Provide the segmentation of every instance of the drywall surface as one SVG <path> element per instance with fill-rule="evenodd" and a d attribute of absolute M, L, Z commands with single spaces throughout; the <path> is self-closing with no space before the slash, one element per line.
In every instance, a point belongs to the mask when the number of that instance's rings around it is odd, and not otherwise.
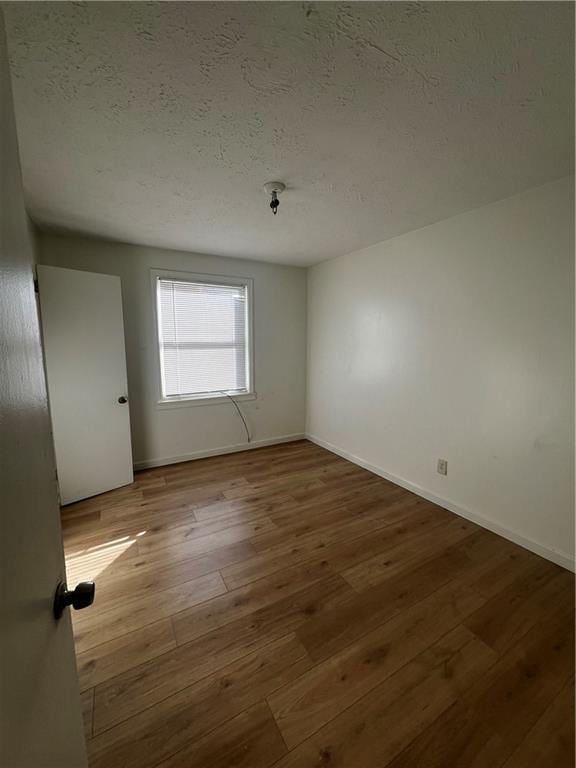
<path fill-rule="evenodd" d="M 39 261 L 44 264 L 116 275 L 121 277 L 134 460 L 136 467 L 196 456 L 244 445 L 246 439 L 242 423 L 232 403 L 159 407 L 157 342 L 151 282 L 151 269 L 253 278 L 254 283 L 254 342 L 256 399 L 240 403 L 256 444 L 303 433 L 305 420 L 306 296 L 306 271 L 301 268 L 280 266 L 258 262 L 198 255 L 41 232 L 39 239 Z"/>
<path fill-rule="evenodd" d="M 566 565 L 573 554 L 574 530 L 574 349 L 573 178 L 566 178 L 317 266 L 308 271 L 308 433 L 322 443 L 408 485 Z M 448 474 L 444 477 L 436 473 L 437 458 L 448 459 Z"/>
<path fill-rule="evenodd" d="M 302 265 L 341 255 L 569 174 L 573 164 L 574 66 L 574 4 L 565 2 L 15 2 L 5 3 L 27 202 L 34 221 L 124 242 Z M 261 185 L 278 178 L 286 184 L 278 216 L 272 217 Z"/>

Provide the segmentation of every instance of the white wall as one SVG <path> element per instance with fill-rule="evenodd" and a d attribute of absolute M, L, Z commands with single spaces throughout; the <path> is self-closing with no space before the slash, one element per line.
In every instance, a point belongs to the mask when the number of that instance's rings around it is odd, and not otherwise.
<path fill-rule="evenodd" d="M 154 326 L 150 270 L 154 268 L 254 278 L 255 346 L 255 382 L 258 398 L 240 404 L 251 427 L 254 443 L 303 434 L 305 423 L 306 292 L 306 271 L 301 268 L 157 249 L 50 233 L 39 233 L 39 263 L 121 276 L 123 302 L 134 459 L 137 467 L 224 449 L 245 443 L 243 424 L 231 403 L 183 406 L 168 409 L 157 407 L 157 381 L 156 330 Z"/>
<path fill-rule="evenodd" d="M 308 433 L 326 445 L 377 470 L 469 517 L 567 566 L 573 556 L 574 528 L 573 436 L 574 416 L 574 349 L 573 178 L 566 178 L 311 268 L 308 286 Z M 436 474 L 437 458 L 448 459 L 448 477 Z"/>

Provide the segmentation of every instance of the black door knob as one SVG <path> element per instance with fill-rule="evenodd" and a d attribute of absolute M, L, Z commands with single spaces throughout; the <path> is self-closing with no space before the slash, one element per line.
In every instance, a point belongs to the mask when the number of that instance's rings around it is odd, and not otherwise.
<path fill-rule="evenodd" d="M 128 398 L 125 396 L 120 396 L 118 399 L 118 403 L 123 404 L 127 403 L 128 402 Z"/>
<path fill-rule="evenodd" d="M 54 602 L 54 615 L 56 619 L 60 618 L 65 608 L 71 605 L 76 611 L 89 606 L 93 604 L 95 593 L 95 583 L 91 581 L 87 582 L 80 582 L 74 590 L 68 590 L 65 582 L 60 582 L 56 590 Z"/>

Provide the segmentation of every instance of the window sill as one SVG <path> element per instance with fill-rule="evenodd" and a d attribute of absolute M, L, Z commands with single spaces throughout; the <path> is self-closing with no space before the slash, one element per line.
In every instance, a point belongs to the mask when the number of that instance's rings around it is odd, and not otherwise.
<path fill-rule="evenodd" d="M 230 397 L 226 396 L 205 396 L 207 397 L 184 398 L 179 398 L 161 400 L 157 401 L 156 407 L 160 410 L 194 406 L 202 406 L 223 404 L 227 403 L 231 405 Z M 257 393 L 247 393 L 231 396 L 235 401 L 240 402 L 251 401 L 257 399 Z"/>

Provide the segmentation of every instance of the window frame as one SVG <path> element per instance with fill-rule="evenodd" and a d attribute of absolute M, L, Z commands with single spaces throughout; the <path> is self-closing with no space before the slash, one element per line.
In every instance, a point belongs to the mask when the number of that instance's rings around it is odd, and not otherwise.
<path fill-rule="evenodd" d="M 162 377 L 160 339 L 160 329 L 158 321 L 158 307 L 157 288 L 159 279 L 173 280 L 196 283 L 204 283 L 210 285 L 228 285 L 244 287 L 246 291 L 247 301 L 247 343 L 248 349 L 247 358 L 247 392 L 231 396 L 238 402 L 257 399 L 255 384 L 254 316 L 254 300 L 253 279 L 245 277 L 158 269 L 150 269 L 153 315 L 153 331 L 156 341 L 154 345 L 156 374 L 155 379 L 155 396 L 157 408 L 162 409 L 230 403 L 229 396 L 223 395 L 205 394 L 164 397 L 162 390 Z"/>

